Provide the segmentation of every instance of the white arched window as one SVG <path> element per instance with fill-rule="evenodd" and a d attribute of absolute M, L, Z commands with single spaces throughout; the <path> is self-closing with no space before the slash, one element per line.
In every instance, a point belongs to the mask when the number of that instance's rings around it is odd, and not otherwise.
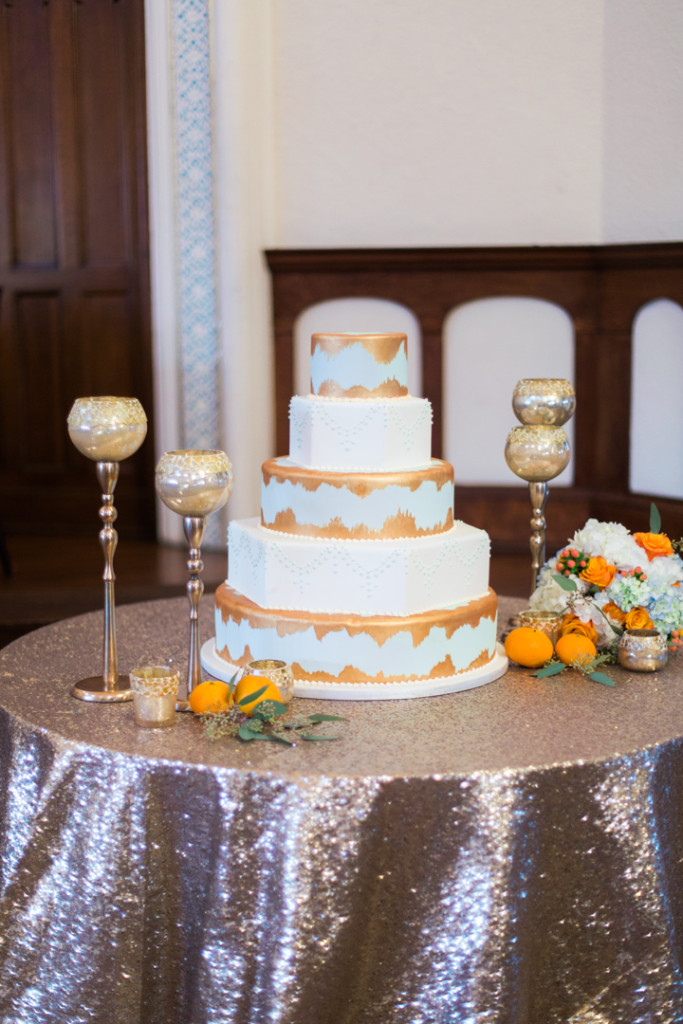
<path fill-rule="evenodd" d="M 295 390 L 298 395 L 310 394 L 310 341 L 312 333 L 406 333 L 408 341 L 408 382 L 410 394 L 420 397 L 422 392 L 421 355 L 421 333 L 417 319 L 410 310 L 396 303 L 377 298 L 344 298 L 322 302 L 307 308 L 296 320 L 294 334 L 294 358 Z"/>
<path fill-rule="evenodd" d="M 678 304 L 661 298 L 642 308 L 635 319 L 633 329 L 630 449 L 630 487 L 632 491 L 683 499 L 683 403 L 680 398 L 683 385 L 683 310 Z"/>
<path fill-rule="evenodd" d="M 470 302 L 451 311 L 444 324 L 444 457 L 454 465 L 456 483 L 484 485 L 519 485 L 520 481 L 508 468 L 504 458 L 504 447 L 508 432 L 517 422 L 511 407 L 513 389 L 519 379 L 550 377 L 574 380 L 574 336 L 572 321 L 561 307 L 543 300 L 514 297 L 496 297 Z M 567 486 L 574 480 L 572 462 L 553 484 Z M 573 438 L 573 420 L 564 426 L 571 442 Z"/>

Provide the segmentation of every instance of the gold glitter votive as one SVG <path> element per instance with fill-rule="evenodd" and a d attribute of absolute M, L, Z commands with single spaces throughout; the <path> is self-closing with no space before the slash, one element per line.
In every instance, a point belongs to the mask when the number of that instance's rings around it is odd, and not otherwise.
<path fill-rule="evenodd" d="M 520 379 L 514 388 L 512 403 L 515 414 L 522 424 L 533 425 L 561 426 L 571 418 L 574 412 L 576 403 L 574 389 L 569 380 L 552 378 Z"/>
<path fill-rule="evenodd" d="M 555 644 L 559 638 L 561 627 L 564 617 L 564 613 L 558 614 L 552 612 L 529 609 L 526 609 L 518 613 L 517 620 L 517 625 L 521 627 L 527 627 L 536 629 L 548 636 L 552 643 Z"/>
<path fill-rule="evenodd" d="M 282 698 L 282 703 L 288 703 L 293 696 L 294 684 L 293 674 L 291 666 L 284 661 L 269 659 L 251 661 L 247 667 L 247 673 L 266 677 L 277 686 Z"/>
<path fill-rule="evenodd" d="M 138 450 L 147 433 L 147 418 L 139 401 L 135 398 L 108 396 L 94 396 L 75 400 L 67 419 L 69 436 L 76 448 L 84 455 L 92 460 L 119 462 L 129 457 Z"/>
<path fill-rule="evenodd" d="M 618 649 L 618 660 L 620 665 L 629 670 L 644 672 L 654 672 L 664 667 L 668 660 L 668 650 L 666 640 L 656 629 L 626 629 L 620 639 Z"/>
<path fill-rule="evenodd" d="M 130 673 L 130 680 L 136 724 L 144 728 L 162 728 L 175 724 L 175 708 L 179 684 L 179 672 L 167 666 L 156 665 L 137 668 Z"/>

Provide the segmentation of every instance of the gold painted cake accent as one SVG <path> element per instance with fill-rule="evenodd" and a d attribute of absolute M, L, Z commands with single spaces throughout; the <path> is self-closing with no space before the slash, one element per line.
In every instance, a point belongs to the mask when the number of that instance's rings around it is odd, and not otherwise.
<path fill-rule="evenodd" d="M 383 538 L 394 539 L 432 535 L 448 531 L 453 527 L 453 512 L 449 510 L 446 519 L 431 529 L 418 528 L 412 515 L 401 513 L 388 517 L 379 530 L 372 530 L 364 525 L 358 525 L 352 528 L 347 527 L 340 518 L 333 518 L 324 526 L 320 526 L 298 522 L 292 508 L 278 513 L 274 522 L 266 524 L 262 518 L 262 524 L 272 530 L 289 534 L 330 539 L 351 539 L 362 540 Z"/>
<path fill-rule="evenodd" d="M 308 672 L 296 661 L 292 666 L 294 677 L 301 681 L 315 681 L 331 683 L 361 683 L 365 682 L 380 683 L 410 682 L 412 677 L 405 675 L 386 675 L 383 671 L 373 676 L 347 665 L 337 677 L 328 672 Z M 487 651 L 483 651 L 467 668 L 456 671 L 449 656 L 434 667 L 425 678 L 434 679 L 456 675 L 482 667 L 491 660 Z"/>
<path fill-rule="evenodd" d="M 311 336 L 311 357 L 319 350 L 332 357 L 338 356 L 343 350 L 352 346 L 359 345 L 380 365 L 389 366 L 402 348 L 407 360 L 407 338 L 405 334 L 334 334 L 318 333 Z M 408 395 L 408 387 L 393 378 L 371 389 L 359 384 L 346 389 L 341 387 L 335 379 L 328 379 L 322 382 L 314 393 L 322 397 L 335 398 L 369 399 L 376 398 L 394 398 Z"/>
<path fill-rule="evenodd" d="M 347 489 L 358 496 L 365 497 L 373 491 L 392 486 L 408 487 L 414 493 L 425 481 L 434 482 L 439 490 L 453 481 L 454 474 L 452 464 L 440 459 L 432 459 L 428 467 L 416 470 L 385 472 L 337 472 L 300 466 L 293 463 L 286 464 L 279 456 L 265 461 L 262 466 L 263 483 L 267 486 L 270 480 L 274 479 L 281 483 L 287 481 L 300 485 L 312 493 L 324 484 L 334 487 Z"/>
<path fill-rule="evenodd" d="M 414 492 L 424 483 L 434 483 L 439 491 L 453 482 L 453 467 L 443 460 L 433 459 L 426 469 L 385 473 L 345 473 L 311 469 L 291 464 L 285 465 L 279 457 L 263 462 L 262 473 L 264 488 L 273 480 L 282 483 L 289 482 L 313 494 L 323 485 L 346 490 L 361 498 L 367 498 L 374 492 L 393 486 Z M 379 529 L 371 529 L 363 523 L 350 529 L 338 517 L 332 517 L 328 523 L 322 526 L 300 521 L 292 507 L 277 513 L 275 520 L 267 522 L 261 512 L 262 525 L 274 531 L 303 536 L 337 539 L 367 539 L 417 537 L 442 533 L 452 528 L 454 520 L 451 508 L 443 520 L 430 528 L 418 528 L 413 516 L 401 511 L 388 517 Z"/>
<path fill-rule="evenodd" d="M 486 595 L 457 608 L 434 610 L 406 617 L 342 615 L 262 608 L 230 587 L 227 583 L 223 583 L 216 592 L 216 603 L 225 624 L 231 619 L 238 625 L 245 619 L 253 630 L 276 628 L 279 636 L 291 635 L 313 628 L 319 641 L 329 632 L 344 630 L 351 636 L 367 633 L 380 647 L 395 634 L 406 631 L 410 632 L 414 648 L 420 645 L 433 628 L 443 628 L 449 640 L 457 629 L 470 625 L 474 629 L 484 617 L 495 621 L 497 610 L 497 597 L 491 588 Z M 369 680 L 368 674 L 348 665 L 336 676 L 322 672 L 306 673 L 301 666 L 293 666 L 296 678 L 335 682 Z M 486 664 L 492 658 L 485 650 L 468 666 L 457 672 L 449 658 L 431 668 L 429 677 L 434 678 L 451 675 Z M 241 658 L 234 658 L 227 648 L 216 651 L 223 659 L 234 664 L 245 665 L 254 658 L 248 649 Z M 410 676 L 380 674 L 370 680 L 377 682 L 408 681 Z"/>
<path fill-rule="evenodd" d="M 395 359 L 401 347 L 407 355 L 407 336 L 401 333 L 363 334 L 355 334 L 317 333 L 312 335 L 311 342 L 311 356 L 317 348 L 331 356 L 335 356 L 348 347 L 359 344 L 380 364 L 387 365 Z"/>

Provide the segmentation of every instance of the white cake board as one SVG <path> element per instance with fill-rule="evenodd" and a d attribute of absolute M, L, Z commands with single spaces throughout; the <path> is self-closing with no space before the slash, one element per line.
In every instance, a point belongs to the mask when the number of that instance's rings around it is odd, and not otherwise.
<path fill-rule="evenodd" d="M 501 644 L 497 644 L 493 660 L 481 667 L 448 677 L 422 679 L 398 683 L 333 683 L 295 680 L 294 693 L 296 697 L 332 700 L 363 700 L 406 699 L 438 695 L 461 691 L 481 686 L 501 677 L 507 671 L 508 661 Z M 204 669 L 213 677 L 229 682 L 236 673 L 242 671 L 241 667 L 231 664 L 217 655 L 214 638 L 205 642 L 201 650 L 201 662 Z"/>

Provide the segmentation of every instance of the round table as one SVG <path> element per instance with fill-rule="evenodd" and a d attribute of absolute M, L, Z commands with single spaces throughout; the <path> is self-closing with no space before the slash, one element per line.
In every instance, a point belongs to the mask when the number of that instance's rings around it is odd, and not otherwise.
<path fill-rule="evenodd" d="M 102 671 L 102 615 L 90 614 L 40 629 L 0 651 L 1 817 L 0 1021 L 27 1024 L 224 1024 L 490 1024 L 632 1024 L 683 1020 L 683 989 L 680 970 L 683 880 L 682 792 L 683 666 L 675 655 L 662 673 L 633 675 L 611 666 L 614 689 L 569 672 L 540 681 L 518 667 L 478 690 L 408 701 L 333 703 L 295 701 L 301 712 L 327 710 L 347 720 L 316 727 L 341 739 L 287 748 L 271 742 L 209 741 L 199 719 L 179 714 L 174 728 L 152 732 L 135 727 L 131 704 L 93 705 L 68 695 L 74 680 Z M 119 668 L 171 659 L 187 664 L 188 602 L 181 598 L 118 608 Z M 213 635 L 212 598 L 205 597 L 201 609 L 202 638 Z M 505 622 L 516 603 L 502 599 L 500 619 Z"/>

